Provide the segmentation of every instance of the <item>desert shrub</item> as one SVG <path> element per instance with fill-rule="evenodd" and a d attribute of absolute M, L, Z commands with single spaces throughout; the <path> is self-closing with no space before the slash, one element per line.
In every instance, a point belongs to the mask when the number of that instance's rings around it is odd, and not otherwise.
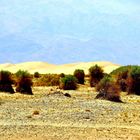
<path fill-rule="evenodd" d="M 110 73 L 113 76 L 117 79 L 117 83 L 118 83 L 122 91 L 128 91 L 129 94 L 133 94 L 140 95 L 140 85 L 139 87 L 140 83 L 140 66 L 134 65 L 131 65 L 127 66 L 123 66 L 117 69 Z"/>
<path fill-rule="evenodd" d="M 74 71 L 74 75 L 77 79 L 79 84 L 84 84 L 84 80 L 85 76 L 84 70 L 77 69 Z"/>
<path fill-rule="evenodd" d="M 77 80 L 78 82 L 77 78 L 76 78 L 72 75 L 66 75 L 66 76 L 60 79 L 60 89 L 69 90 L 73 90 L 77 89 Z"/>
<path fill-rule="evenodd" d="M 120 89 L 118 85 L 116 83 L 114 79 L 110 76 L 107 76 L 105 77 L 100 81 L 96 87 L 97 91 L 99 91 L 99 93 L 96 97 L 96 99 L 105 99 L 111 101 L 117 102 L 121 102 L 120 95 Z"/>
<path fill-rule="evenodd" d="M 117 75 L 116 80 L 117 78 L 117 83 L 120 87 L 121 91 L 126 92 L 127 90 L 127 84 L 128 74 L 129 72 L 127 68 L 125 71 L 120 71 Z"/>
<path fill-rule="evenodd" d="M 128 88 L 128 83 L 129 79 L 128 81 L 129 74 L 133 66 L 134 67 L 136 66 L 127 65 L 129 66 L 122 66 L 112 71 L 110 74 L 111 75 L 117 79 L 117 83 L 120 87 L 120 90 L 126 92 L 127 91 L 129 87 Z"/>
<path fill-rule="evenodd" d="M 107 76 L 105 76 L 96 86 L 96 90 L 99 91 L 104 89 L 106 91 L 108 89 L 108 85 L 109 87 L 111 83 L 112 84 L 115 80 L 109 75 Z"/>
<path fill-rule="evenodd" d="M 90 86 L 93 87 L 97 85 L 103 77 L 104 75 L 103 70 L 100 66 L 96 65 L 89 68 L 89 70 L 90 82 Z"/>
<path fill-rule="evenodd" d="M 24 71 L 20 70 L 16 73 L 16 92 L 19 92 L 24 94 L 28 94 L 32 95 L 33 93 L 32 92 L 32 88 L 31 87 L 33 83 L 32 84 L 32 79 L 30 73 L 29 75 L 28 71 Z"/>
<path fill-rule="evenodd" d="M 138 95 L 140 95 L 140 67 L 138 66 L 134 66 L 136 67 L 132 67 L 130 72 L 129 75 L 128 80 L 127 78 L 128 91 L 129 95 L 131 93 Z"/>
<path fill-rule="evenodd" d="M 13 81 L 11 77 L 11 73 L 8 71 L 0 71 L 0 90 L 1 92 L 5 92 L 14 93 L 14 88 L 13 90 L 12 85 Z"/>
<path fill-rule="evenodd" d="M 60 76 L 56 74 L 44 74 L 46 75 L 42 75 L 41 77 L 34 81 L 34 86 L 59 86 L 59 84 Z"/>
<path fill-rule="evenodd" d="M 62 73 L 59 75 L 61 79 L 62 78 L 66 76 L 64 75 L 66 74 Z"/>
<path fill-rule="evenodd" d="M 132 67 L 136 67 L 135 66 L 129 65 L 127 66 L 121 66 L 118 68 L 112 71 L 110 74 L 111 75 L 117 76 L 119 73 L 124 73 L 131 70 Z"/>
<path fill-rule="evenodd" d="M 39 72 L 35 72 L 34 75 L 35 78 L 39 78 L 40 76 Z"/>

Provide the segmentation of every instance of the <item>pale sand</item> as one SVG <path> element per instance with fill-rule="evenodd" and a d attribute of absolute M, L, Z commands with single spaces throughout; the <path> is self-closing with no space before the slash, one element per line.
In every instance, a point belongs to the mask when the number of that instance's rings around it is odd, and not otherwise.
<path fill-rule="evenodd" d="M 18 71 L 19 69 L 23 70 L 27 70 L 31 73 L 33 74 L 34 72 L 38 72 L 42 74 L 51 73 L 58 74 L 62 73 L 69 74 L 73 74 L 74 70 L 77 69 L 82 69 L 84 70 L 86 74 L 88 74 L 88 70 L 90 67 L 95 65 L 96 64 L 97 64 L 103 68 L 106 73 L 110 73 L 113 70 L 119 67 L 121 65 L 114 64 L 110 62 L 102 61 L 100 62 L 82 62 L 69 64 L 57 65 L 50 64 L 43 62 L 28 62 L 16 64 L 10 64 L 8 63 L 4 64 L 0 64 L 0 69 L 4 70 L 8 70 L 14 73 Z"/>
<path fill-rule="evenodd" d="M 57 90 L 56 88 L 46 87 L 34 87 L 33 89 L 34 95 L 32 96 L 22 95 L 18 93 L 11 95 L 4 93 L 0 93 L 0 140 L 99 140 L 140 140 L 140 96 L 136 96 L 132 95 L 127 97 L 123 92 L 121 98 L 126 103 L 115 103 L 107 101 L 99 100 L 94 99 L 97 94 L 93 88 L 87 88 L 86 86 L 82 86 L 76 91 L 64 91 L 62 92 L 71 94 L 72 98 L 69 98 L 62 95 L 56 95 L 52 94 L 52 88 L 55 92 Z M 34 111 L 39 111 L 39 115 L 34 115 Z"/>

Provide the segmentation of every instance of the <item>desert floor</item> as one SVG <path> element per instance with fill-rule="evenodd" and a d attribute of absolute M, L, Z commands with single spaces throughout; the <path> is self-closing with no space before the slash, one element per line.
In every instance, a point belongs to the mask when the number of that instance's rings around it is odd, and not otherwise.
<path fill-rule="evenodd" d="M 32 96 L 19 94 L 19 93 L 12 95 L 4 93 L 0 93 L 0 140 L 88 140 L 101 139 L 110 140 L 114 139 L 119 140 L 123 139 L 126 140 L 140 140 L 140 96 L 130 95 L 129 96 L 122 92 L 122 99 L 125 103 L 114 103 L 109 101 L 99 100 L 94 99 L 97 94 L 93 88 L 87 88 L 83 86 L 76 91 L 63 91 L 64 93 L 68 93 L 72 96 L 71 98 L 67 97 L 62 94 L 53 94 L 54 91 L 59 90 L 55 87 L 34 87 L 33 89 L 34 95 Z"/>

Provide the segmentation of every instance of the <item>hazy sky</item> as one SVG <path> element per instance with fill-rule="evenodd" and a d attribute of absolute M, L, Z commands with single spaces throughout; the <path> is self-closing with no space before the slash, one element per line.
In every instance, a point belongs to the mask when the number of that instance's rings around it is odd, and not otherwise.
<path fill-rule="evenodd" d="M 132 37 L 132 35 L 137 34 L 139 35 L 140 27 L 140 1 L 136 0 L 0 0 L 0 24 L 2 28 L 0 30 L 1 35 L 7 34 L 11 34 L 25 32 L 27 29 L 29 33 L 38 30 L 43 31 L 41 32 L 46 32 L 50 35 L 59 35 L 70 36 L 75 37 L 80 39 L 85 38 L 89 39 L 95 36 L 110 37 L 114 37 L 118 38 L 123 37 Z"/>
<path fill-rule="evenodd" d="M 133 42 L 135 47 L 140 47 L 140 0 L 0 0 L 0 37 L 2 37 L 10 35 L 14 35 L 19 36 L 23 38 L 30 39 L 43 45 L 43 37 L 47 36 L 48 41 L 55 38 L 72 38 L 80 40 L 100 39 L 103 40 L 113 40 L 118 42 L 125 41 L 131 41 L 133 46 Z M 129 43 L 124 47 L 129 47 Z"/>

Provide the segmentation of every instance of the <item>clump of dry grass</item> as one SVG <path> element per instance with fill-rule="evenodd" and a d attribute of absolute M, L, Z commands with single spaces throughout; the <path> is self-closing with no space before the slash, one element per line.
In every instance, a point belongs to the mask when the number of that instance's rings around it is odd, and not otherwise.
<path fill-rule="evenodd" d="M 44 74 L 46 75 L 41 75 L 39 78 L 35 79 L 34 80 L 34 86 L 59 86 L 60 75 L 56 74 Z"/>
<path fill-rule="evenodd" d="M 103 78 L 96 87 L 97 91 L 99 91 L 99 93 L 96 97 L 96 99 L 104 99 L 116 102 L 122 102 L 120 98 L 120 89 L 119 87 L 111 76 L 107 76 Z"/>

